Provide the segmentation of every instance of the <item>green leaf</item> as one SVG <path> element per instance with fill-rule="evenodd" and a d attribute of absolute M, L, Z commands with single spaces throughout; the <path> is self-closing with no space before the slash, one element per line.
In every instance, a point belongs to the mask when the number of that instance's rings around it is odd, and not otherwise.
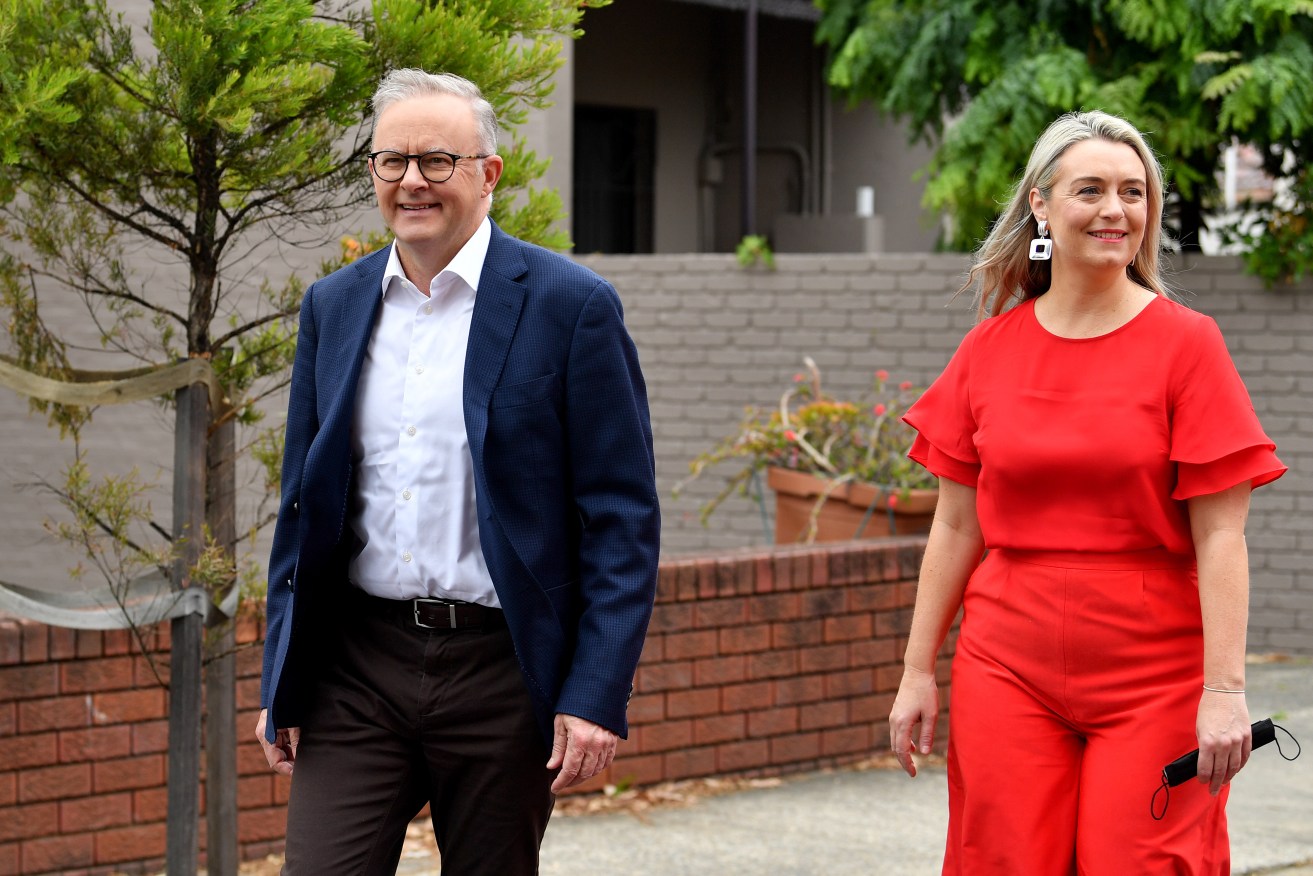
<path fill-rule="evenodd" d="M 951 217 L 947 246 L 970 249 L 986 233 L 1026 161 L 1035 137 L 1060 113 L 1081 109 L 1106 109 L 1138 125 L 1161 156 L 1175 199 L 1201 207 L 1217 198 L 1220 147 L 1235 140 L 1252 143 L 1275 157 L 1267 170 L 1280 180 L 1313 159 L 1313 3 L 1303 0 L 937 0 L 825 0 L 816 38 L 830 48 L 829 83 L 851 101 L 868 100 L 908 125 L 910 137 L 927 141 L 935 150 L 926 171 L 926 204 Z M 1198 229 L 1178 229 L 1177 234 L 1193 235 Z"/>
<path fill-rule="evenodd" d="M 405 66 L 454 72 L 478 83 L 509 130 L 549 102 L 564 40 L 576 37 L 584 8 L 605 6 L 608 0 L 386 0 L 331 9 L 311 0 L 153 0 L 147 29 L 128 24 L 105 0 L 0 0 L 0 286 L 11 350 L 22 366 L 49 377 L 68 374 L 70 349 L 81 359 L 97 352 L 72 345 L 42 319 L 42 300 L 83 301 L 87 320 L 116 369 L 126 360 L 155 365 L 190 357 L 210 357 L 238 424 L 238 443 L 266 472 L 266 500 L 276 493 L 281 436 L 260 426 L 266 400 L 283 390 L 294 355 L 297 309 L 306 284 L 251 256 L 274 238 L 293 246 L 341 233 L 337 225 L 373 199 L 363 157 L 368 150 L 371 94 L 387 69 Z M 502 153 L 508 163 L 493 208 L 507 231 L 548 246 L 567 247 L 559 195 L 535 187 L 547 166 L 512 136 Z M 91 518 L 83 516 L 61 531 L 82 538 L 87 568 L 108 573 L 112 558 L 126 564 L 124 530 L 115 523 L 108 542 L 90 538 Z M 104 510 L 129 507 L 127 481 L 77 487 L 89 502 Z M 207 542 L 195 574 L 205 581 L 233 580 L 236 559 L 211 553 Z M 60 430 L 77 438 L 91 412 L 43 406 Z M 359 255 L 361 245 L 326 267 L 328 271 Z M 264 525 L 265 513 L 257 509 L 248 529 Z"/>

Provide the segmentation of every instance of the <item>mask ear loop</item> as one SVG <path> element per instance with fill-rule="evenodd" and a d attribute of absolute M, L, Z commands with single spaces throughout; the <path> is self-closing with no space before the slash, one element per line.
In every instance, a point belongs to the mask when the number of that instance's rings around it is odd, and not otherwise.
<path fill-rule="evenodd" d="M 1170 789 L 1166 773 L 1164 772 L 1161 779 L 1161 784 L 1155 791 L 1151 798 L 1150 807 L 1151 816 L 1157 821 L 1161 821 L 1165 816 L 1170 800 Z M 1295 753 L 1290 756 L 1286 755 L 1281 745 L 1280 737 L 1274 736 L 1278 751 L 1281 757 L 1289 762 L 1298 758 L 1302 752 L 1300 744 L 1296 738 L 1285 728 L 1279 725 L 1273 724 L 1272 726 L 1286 735 L 1295 746 Z M 1158 811 L 1156 803 L 1159 793 L 1164 794 L 1164 802 L 1161 812 Z"/>
<path fill-rule="evenodd" d="M 1170 800 L 1170 788 L 1165 771 L 1161 779 L 1161 785 L 1155 791 L 1151 798 L 1150 809 L 1151 815 L 1155 821 L 1161 821 L 1165 816 Z M 1161 792 L 1164 796 L 1164 802 L 1161 812 L 1157 811 L 1156 803 L 1157 797 Z"/>
<path fill-rule="evenodd" d="M 1286 756 L 1284 751 L 1281 746 L 1281 742 L 1279 737 L 1274 737 L 1280 757 L 1288 761 L 1292 761 L 1298 758 L 1302 752 L 1300 744 L 1296 738 L 1285 728 L 1279 725 L 1273 724 L 1274 728 L 1283 732 L 1295 746 L 1295 752 L 1293 756 Z"/>

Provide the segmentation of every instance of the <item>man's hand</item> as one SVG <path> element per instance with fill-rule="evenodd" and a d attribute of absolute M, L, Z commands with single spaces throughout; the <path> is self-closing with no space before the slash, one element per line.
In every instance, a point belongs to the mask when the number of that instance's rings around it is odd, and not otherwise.
<path fill-rule="evenodd" d="M 266 739 L 267 708 L 260 712 L 256 730 L 258 739 L 270 766 L 277 773 L 290 776 L 293 770 L 300 734 L 300 728 L 289 728 L 276 731 L 275 742 L 271 745 Z"/>
<path fill-rule="evenodd" d="M 588 780 L 605 770 L 612 762 L 619 737 L 608 729 L 579 717 L 559 713 L 555 716 L 553 746 L 551 755 L 546 765 L 548 769 L 561 769 L 551 786 L 552 793 L 557 794 L 565 789 Z"/>

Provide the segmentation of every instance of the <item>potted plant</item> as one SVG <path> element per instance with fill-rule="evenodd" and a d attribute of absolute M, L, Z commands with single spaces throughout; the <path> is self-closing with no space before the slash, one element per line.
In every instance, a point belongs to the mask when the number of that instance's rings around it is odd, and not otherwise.
<path fill-rule="evenodd" d="M 749 407 L 739 428 L 690 463 L 690 476 L 675 486 L 676 493 L 715 464 L 741 458 L 747 464 L 727 477 L 725 486 L 700 509 L 703 523 L 727 497 L 736 491 L 746 495 L 763 474 L 776 497 L 775 543 L 826 541 L 927 531 L 937 498 L 937 478 L 906 456 L 915 433 L 899 419 L 919 394 L 909 381 L 892 385 L 887 371 L 876 371 L 871 395 L 854 401 L 835 399 L 822 393 L 820 370 L 810 357 L 804 358 L 808 373 L 799 373 L 772 411 Z"/>

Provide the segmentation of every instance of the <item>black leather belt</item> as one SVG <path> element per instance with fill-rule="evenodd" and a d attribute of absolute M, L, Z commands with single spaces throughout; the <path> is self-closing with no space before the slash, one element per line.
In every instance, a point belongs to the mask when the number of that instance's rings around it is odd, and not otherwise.
<path fill-rule="evenodd" d="M 408 626 L 441 632 L 483 631 L 506 628 L 504 613 L 499 609 L 468 602 L 431 598 L 396 600 L 375 596 L 352 586 L 358 602 L 372 613 L 397 620 Z"/>

